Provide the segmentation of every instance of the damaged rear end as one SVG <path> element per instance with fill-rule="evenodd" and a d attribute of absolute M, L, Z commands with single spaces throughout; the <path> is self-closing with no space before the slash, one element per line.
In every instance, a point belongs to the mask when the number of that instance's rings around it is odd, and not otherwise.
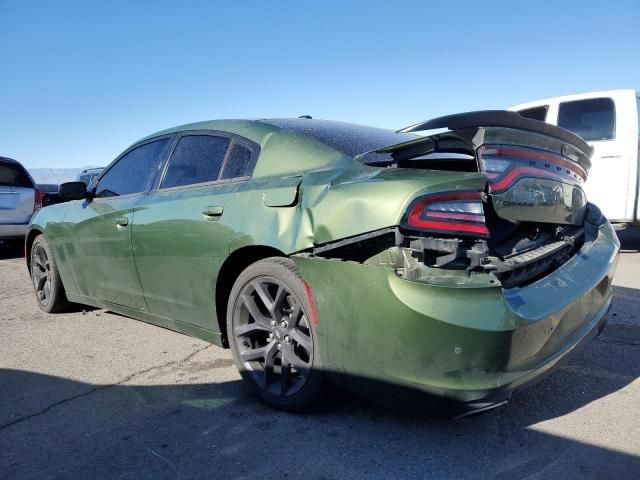
<path fill-rule="evenodd" d="M 567 131 L 508 112 L 490 112 L 475 112 L 444 117 L 407 128 L 402 132 L 412 132 L 447 127 L 449 131 L 376 150 L 373 162 L 367 162 L 368 154 L 361 156 L 360 161 L 391 167 L 483 173 L 484 181 L 480 188 L 467 188 L 463 183 L 454 190 L 431 193 L 414 199 L 402 220 L 400 230 L 405 237 L 405 277 L 417 280 L 421 275 L 446 277 L 445 271 L 464 271 L 467 276 L 490 274 L 493 281 L 507 287 L 522 286 L 542 277 L 566 262 L 589 238 L 593 238 L 601 219 L 596 207 L 587 203 L 583 188 L 590 166 L 591 147 L 578 137 Z"/>
<path fill-rule="evenodd" d="M 449 131 L 370 151 L 356 158 L 365 164 L 384 167 L 369 188 L 379 191 L 382 179 L 407 178 L 408 190 L 423 180 L 426 187 L 412 191 L 395 225 L 317 246 L 312 252 L 294 257 L 317 303 L 319 324 L 328 337 L 340 339 L 323 353 L 330 370 L 343 379 L 363 378 L 368 387 L 382 386 L 375 398 L 398 398 L 385 392 L 394 384 L 418 393 L 455 400 L 463 413 L 482 410 L 504 403 L 514 391 L 538 380 L 567 358 L 604 327 L 612 296 L 611 281 L 615 269 L 619 243 L 612 228 L 595 207 L 587 202 L 583 190 L 589 169 L 590 146 L 570 132 L 508 112 L 478 112 L 445 117 L 410 127 L 405 132 L 444 128 Z M 381 211 L 394 202 L 379 201 Z"/>

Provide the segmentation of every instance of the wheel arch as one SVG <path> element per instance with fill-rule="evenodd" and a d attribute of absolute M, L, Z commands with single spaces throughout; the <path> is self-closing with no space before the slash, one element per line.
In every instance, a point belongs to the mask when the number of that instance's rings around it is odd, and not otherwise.
<path fill-rule="evenodd" d="M 226 259 L 222 265 L 217 278 L 215 296 L 216 314 L 223 347 L 228 349 L 227 327 L 226 316 L 229 298 L 233 285 L 240 274 L 244 270 L 250 265 L 265 258 L 272 257 L 286 257 L 287 255 L 276 248 L 264 245 L 252 245 L 239 248 L 231 253 Z"/>

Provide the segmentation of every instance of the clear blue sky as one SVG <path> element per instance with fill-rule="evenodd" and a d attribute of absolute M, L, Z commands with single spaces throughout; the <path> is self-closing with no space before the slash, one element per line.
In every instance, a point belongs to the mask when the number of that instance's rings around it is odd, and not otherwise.
<path fill-rule="evenodd" d="M 500 108 L 538 98 L 603 89 L 640 87 L 640 1 L 628 1 L 437 2 L 259 1 L 49 1 L 0 0 L 0 154 L 18 159 L 28 167 L 104 165 L 135 140 L 160 129 L 194 121 L 218 118 L 313 115 L 319 117 L 397 128 L 437 115 L 477 109 Z"/>

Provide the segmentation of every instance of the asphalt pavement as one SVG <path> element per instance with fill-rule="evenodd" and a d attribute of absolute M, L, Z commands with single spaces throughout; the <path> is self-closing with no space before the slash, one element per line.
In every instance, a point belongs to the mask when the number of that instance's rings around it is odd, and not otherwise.
<path fill-rule="evenodd" d="M 566 366 L 512 399 L 511 403 L 482 415 L 456 421 L 426 415 L 400 415 L 362 399 L 335 389 L 315 412 L 295 415 L 273 411 L 244 391 L 228 351 L 180 334 L 100 310 L 87 309 L 49 316 L 38 309 L 20 248 L 0 248 L 0 479 L 191 479 L 295 479 L 424 479 L 467 478 L 471 479 L 640 478 L 640 230 L 623 232 L 623 250 L 615 283 L 615 300 L 608 328 Z"/>

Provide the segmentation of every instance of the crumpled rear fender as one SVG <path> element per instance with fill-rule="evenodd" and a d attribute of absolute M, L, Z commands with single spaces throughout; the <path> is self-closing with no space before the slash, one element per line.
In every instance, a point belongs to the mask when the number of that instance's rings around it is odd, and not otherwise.
<path fill-rule="evenodd" d="M 461 190 L 483 190 L 486 182 L 484 174 L 406 169 L 383 169 L 363 166 L 328 180 L 324 175 L 316 173 L 305 175 L 303 184 L 301 225 L 306 233 L 304 240 L 312 240 L 315 246 L 384 228 L 398 225 L 412 200 L 419 196 L 435 192 Z M 300 250 L 314 246 L 303 242 L 296 245 Z"/>

